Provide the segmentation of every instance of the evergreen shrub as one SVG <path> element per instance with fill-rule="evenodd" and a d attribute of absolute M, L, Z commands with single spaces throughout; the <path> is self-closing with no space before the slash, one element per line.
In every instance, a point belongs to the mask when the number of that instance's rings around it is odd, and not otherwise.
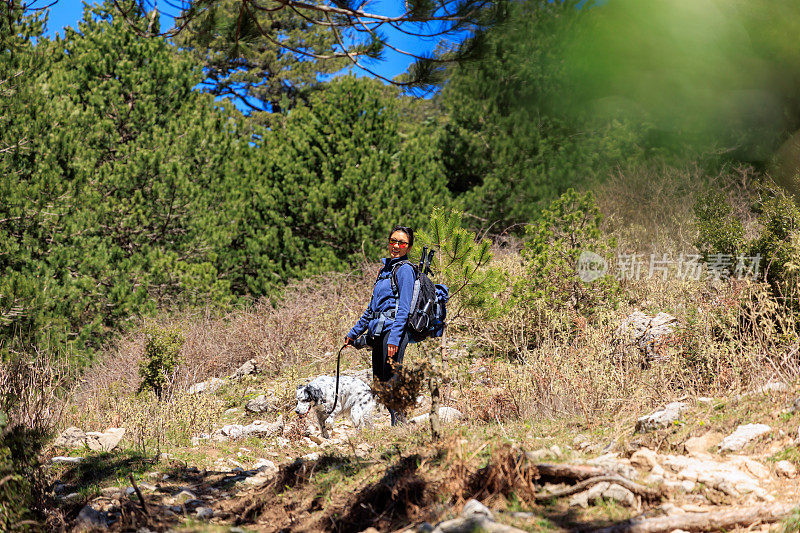
<path fill-rule="evenodd" d="M 580 278 L 578 268 L 582 254 L 595 254 L 605 262 L 606 274 L 610 260 L 610 253 L 616 244 L 614 240 L 604 237 L 600 228 L 602 218 L 592 191 L 581 194 L 570 188 L 545 209 L 539 219 L 526 228 L 527 239 L 522 252 L 525 263 L 525 274 L 515 282 L 515 292 L 518 302 L 524 305 L 531 305 L 538 301 L 553 310 L 566 310 L 586 318 L 594 314 L 600 304 L 615 306 L 619 293 L 619 284 L 612 276 L 604 275 L 590 281 L 584 281 Z"/>
<path fill-rule="evenodd" d="M 180 352 L 184 342 L 184 337 L 181 331 L 175 326 L 170 327 L 154 326 L 150 325 L 145 328 L 146 342 L 144 353 L 144 358 L 140 363 L 139 374 L 142 379 L 138 392 L 152 389 L 160 399 L 164 387 L 168 384 L 180 361 Z"/>

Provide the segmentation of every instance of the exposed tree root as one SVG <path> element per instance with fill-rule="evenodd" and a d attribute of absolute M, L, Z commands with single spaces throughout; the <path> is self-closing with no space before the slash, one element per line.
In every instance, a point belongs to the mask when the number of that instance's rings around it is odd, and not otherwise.
<path fill-rule="evenodd" d="M 574 485 L 561 490 L 550 493 L 541 493 L 536 495 L 535 499 L 539 501 L 568 496 L 582 491 L 591 486 L 601 482 L 607 482 L 614 483 L 623 487 L 640 496 L 647 501 L 656 501 L 661 499 L 664 495 L 662 491 L 650 488 L 631 481 L 618 475 L 603 475 L 584 480 Z"/>
<path fill-rule="evenodd" d="M 599 476 L 612 475 L 613 473 L 603 468 L 586 465 L 553 464 L 547 463 L 531 463 L 530 464 L 535 467 L 542 478 L 551 479 L 579 481 Z"/>
<path fill-rule="evenodd" d="M 747 526 L 760 521 L 765 523 L 778 521 L 791 513 L 798 506 L 795 504 L 776 503 L 772 504 L 701 513 L 690 513 L 674 516 L 651 518 L 636 517 L 612 526 L 592 530 L 596 533 L 656 533 L 667 532 L 679 529 L 690 531 L 711 531 L 738 526 Z"/>

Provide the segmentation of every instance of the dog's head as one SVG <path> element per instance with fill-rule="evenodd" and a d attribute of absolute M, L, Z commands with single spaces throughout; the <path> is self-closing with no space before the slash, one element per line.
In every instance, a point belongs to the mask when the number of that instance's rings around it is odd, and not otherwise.
<path fill-rule="evenodd" d="M 297 404 L 295 412 L 300 415 L 305 415 L 310 409 L 310 408 L 323 402 L 324 398 L 321 389 L 311 384 L 297 386 L 296 395 Z"/>

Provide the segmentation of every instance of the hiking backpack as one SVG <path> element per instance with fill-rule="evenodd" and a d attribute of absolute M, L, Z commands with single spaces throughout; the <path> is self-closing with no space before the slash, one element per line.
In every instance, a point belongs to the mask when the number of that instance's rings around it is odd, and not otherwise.
<path fill-rule="evenodd" d="M 432 273 L 430 266 L 434 253 L 432 248 L 429 253 L 425 246 L 418 266 L 408 261 L 403 261 L 394 266 L 390 277 L 392 289 L 395 296 L 399 301 L 399 293 L 396 278 L 396 273 L 399 267 L 407 263 L 414 269 L 415 279 L 411 304 L 407 324 L 412 342 L 419 342 L 429 337 L 441 337 L 444 333 L 446 314 L 446 304 L 449 298 L 449 288 L 442 284 L 434 284 L 429 277 Z"/>

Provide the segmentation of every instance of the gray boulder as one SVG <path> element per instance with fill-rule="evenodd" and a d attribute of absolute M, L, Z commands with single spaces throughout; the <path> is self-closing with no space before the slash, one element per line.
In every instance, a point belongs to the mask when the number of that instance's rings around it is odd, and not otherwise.
<path fill-rule="evenodd" d="M 86 446 L 86 433 L 78 427 L 69 427 L 60 435 L 56 439 L 54 444 L 57 446 L 67 448 L 81 448 Z"/>
<path fill-rule="evenodd" d="M 229 378 L 233 380 L 238 380 L 248 375 L 256 374 L 259 372 L 259 368 L 255 359 L 254 358 L 247 361 L 234 372 Z"/>
<path fill-rule="evenodd" d="M 273 398 L 267 398 L 267 396 L 262 394 L 248 401 L 244 408 L 248 411 L 255 413 L 261 413 L 273 409 L 275 405 Z"/>
<path fill-rule="evenodd" d="M 104 530 L 108 528 L 109 522 L 107 514 L 95 509 L 89 505 L 87 505 L 82 508 L 77 517 L 74 526 L 73 531 L 91 531 L 99 529 Z"/>
<path fill-rule="evenodd" d="M 644 355 L 647 361 L 660 361 L 665 359 L 664 354 L 659 352 L 658 347 L 660 341 L 674 332 L 678 325 L 677 318 L 667 313 L 659 313 L 652 317 L 640 311 L 635 311 L 622 322 L 615 331 L 613 340 L 614 344 L 627 348 L 634 348 Z"/>

